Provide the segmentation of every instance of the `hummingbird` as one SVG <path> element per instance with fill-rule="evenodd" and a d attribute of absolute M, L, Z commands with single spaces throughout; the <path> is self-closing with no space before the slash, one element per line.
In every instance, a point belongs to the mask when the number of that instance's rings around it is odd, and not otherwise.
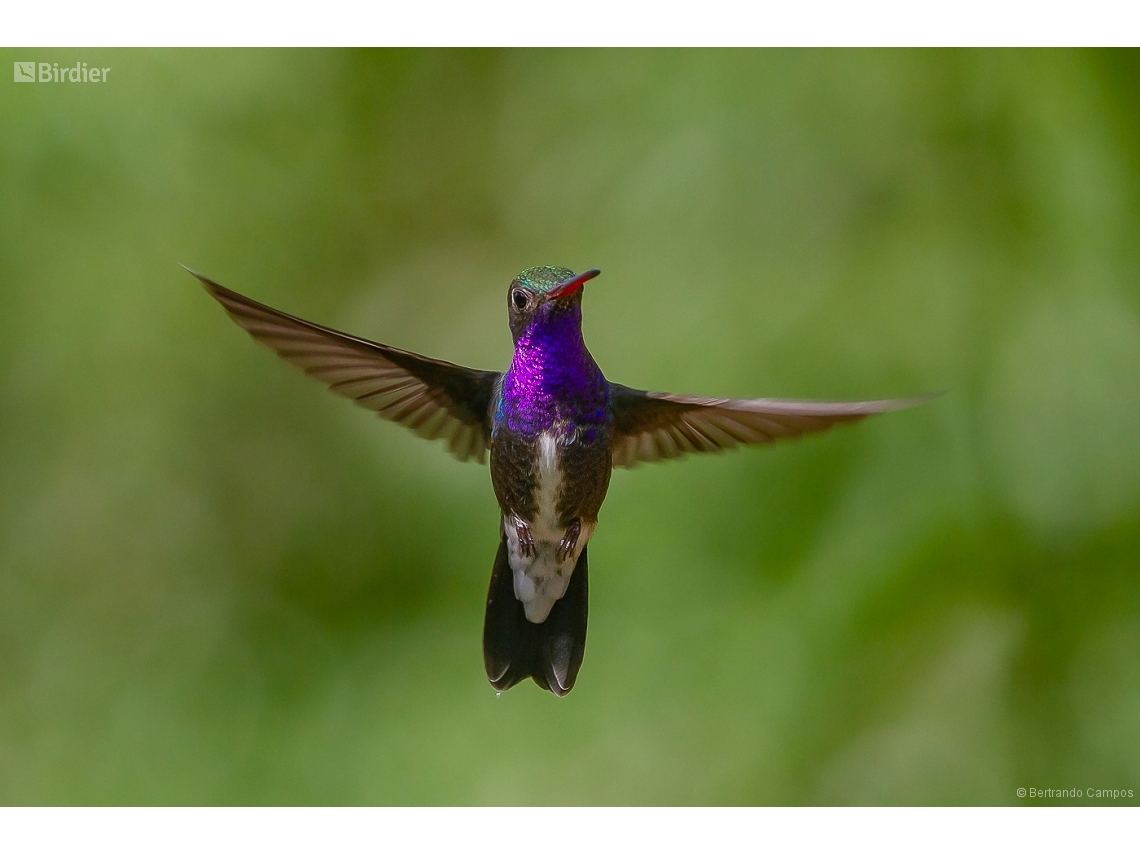
<path fill-rule="evenodd" d="M 607 380 L 587 349 L 582 334 L 582 285 L 600 274 L 598 268 L 579 273 L 554 265 L 523 270 L 507 289 L 508 321 L 514 344 L 513 359 L 505 372 L 475 370 L 357 337 L 284 313 L 244 296 L 186 268 L 248 335 L 342 396 L 429 439 L 444 440 L 456 459 L 484 462 L 489 450 L 491 483 L 500 509 L 499 543 L 492 570 L 484 617 L 483 652 L 487 679 L 500 692 L 527 678 L 561 698 L 573 688 L 584 657 L 588 609 L 588 549 L 614 468 L 796 437 L 875 414 L 923 404 L 930 396 L 850 402 L 695 397 L 637 390 Z"/>

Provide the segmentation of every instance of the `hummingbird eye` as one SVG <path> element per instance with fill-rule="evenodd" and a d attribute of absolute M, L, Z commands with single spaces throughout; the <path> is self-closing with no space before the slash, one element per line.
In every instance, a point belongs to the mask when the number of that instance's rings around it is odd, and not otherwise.
<path fill-rule="evenodd" d="M 512 292 L 512 300 L 515 308 L 521 311 L 526 307 L 527 301 L 526 295 L 520 290 L 516 290 Z"/>

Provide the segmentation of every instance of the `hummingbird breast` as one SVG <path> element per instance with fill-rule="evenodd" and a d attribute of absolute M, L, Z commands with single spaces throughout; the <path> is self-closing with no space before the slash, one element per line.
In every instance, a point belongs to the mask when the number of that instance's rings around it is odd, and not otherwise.
<path fill-rule="evenodd" d="M 490 467 L 493 485 L 502 513 L 502 528 L 513 576 L 515 596 L 523 603 L 527 620 L 535 624 L 545 621 L 553 604 L 565 594 L 579 557 L 593 533 L 612 469 L 609 385 L 581 340 L 580 315 L 575 306 L 573 312 L 558 314 L 533 325 L 517 338 L 512 364 L 499 383 L 493 405 Z"/>

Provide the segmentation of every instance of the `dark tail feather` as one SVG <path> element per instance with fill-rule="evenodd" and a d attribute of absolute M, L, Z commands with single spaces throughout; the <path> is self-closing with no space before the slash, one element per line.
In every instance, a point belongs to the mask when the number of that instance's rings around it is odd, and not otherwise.
<path fill-rule="evenodd" d="M 565 595 L 554 604 L 547 619 L 542 624 L 534 624 L 526 619 L 523 605 L 514 595 L 513 577 L 505 539 L 500 542 L 488 593 L 483 642 L 486 672 L 493 687 L 502 692 L 529 676 L 540 686 L 561 697 L 571 690 L 582 662 L 586 639 L 588 604 L 588 579 L 586 547 L 581 553 Z"/>
<path fill-rule="evenodd" d="M 529 649 L 528 640 L 529 632 L 521 604 L 514 595 L 512 571 L 510 567 L 507 544 L 504 537 L 500 542 L 493 569 L 487 599 L 483 637 L 484 662 L 487 675 L 494 688 L 501 691 L 509 688 L 529 675 L 529 661 L 522 654 Z"/>
<path fill-rule="evenodd" d="M 531 674 L 537 684 L 544 685 L 560 697 L 572 690 L 583 660 L 587 630 L 588 606 L 588 574 L 587 547 L 584 546 L 576 564 L 566 594 L 554 604 L 546 621 L 538 625 L 527 623 L 532 627 L 536 637 L 537 660 Z"/>

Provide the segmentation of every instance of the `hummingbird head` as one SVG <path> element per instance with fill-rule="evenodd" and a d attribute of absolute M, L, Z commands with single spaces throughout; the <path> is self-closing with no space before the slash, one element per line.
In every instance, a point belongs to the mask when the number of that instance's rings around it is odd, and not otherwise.
<path fill-rule="evenodd" d="M 509 323 L 515 343 L 529 329 L 557 317 L 574 316 L 580 321 L 581 286 L 601 272 L 597 269 L 592 269 L 580 274 L 575 274 L 569 269 L 551 266 L 539 266 L 523 271 L 511 283 L 507 294 Z"/>

